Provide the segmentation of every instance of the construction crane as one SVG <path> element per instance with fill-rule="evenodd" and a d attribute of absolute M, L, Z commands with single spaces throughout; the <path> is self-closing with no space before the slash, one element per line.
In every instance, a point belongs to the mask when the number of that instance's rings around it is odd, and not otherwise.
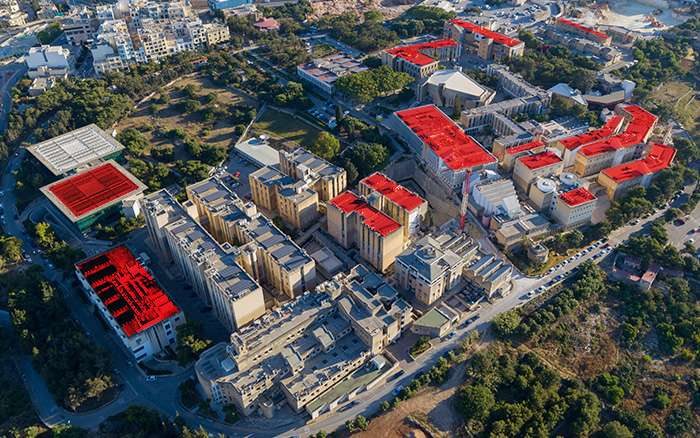
<path fill-rule="evenodd" d="M 460 211 L 460 221 L 459 226 L 460 230 L 464 230 L 465 225 L 466 221 L 466 216 L 468 205 L 468 201 L 470 189 L 470 183 L 472 172 L 469 168 L 465 174 L 465 179 L 463 185 L 463 196 Z"/>

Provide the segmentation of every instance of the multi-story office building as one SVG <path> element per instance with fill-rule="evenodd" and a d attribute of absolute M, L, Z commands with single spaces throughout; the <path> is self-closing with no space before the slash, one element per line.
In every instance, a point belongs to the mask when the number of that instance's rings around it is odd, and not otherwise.
<path fill-rule="evenodd" d="M 303 181 L 297 181 L 271 167 L 265 167 L 248 175 L 251 188 L 251 196 L 256 205 L 271 211 L 278 211 L 281 217 L 296 228 L 303 229 L 318 218 L 318 194 L 309 188 L 307 183 Z"/>
<path fill-rule="evenodd" d="M 583 226 L 589 224 L 596 204 L 597 198 L 584 188 L 580 187 L 578 188 L 555 196 L 552 206 L 551 214 L 552 218 L 562 224 L 563 228 L 567 230 Z"/>
<path fill-rule="evenodd" d="M 430 306 L 444 295 L 454 290 L 461 282 L 463 268 L 477 252 L 479 245 L 474 243 L 464 234 L 444 234 L 437 237 L 427 236 L 416 243 L 415 247 L 407 249 L 396 257 L 394 273 L 398 285 L 413 292 L 414 296 L 426 305 Z"/>
<path fill-rule="evenodd" d="M 453 61 L 459 59 L 461 53 L 460 49 L 460 45 L 451 39 L 444 39 L 438 41 L 399 47 L 382 51 L 380 55 L 382 60 L 382 65 L 389 65 L 394 71 L 407 73 L 418 80 L 438 70 L 439 61 Z"/>
<path fill-rule="evenodd" d="M 297 66 L 297 72 L 301 79 L 308 82 L 321 91 L 330 95 L 334 95 L 334 84 L 338 78 L 347 74 L 353 74 L 368 70 L 366 66 L 360 62 L 344 54 L 339 53 L 322 58 L 318 58 L 309 63 Z"/>
<path fill-rule="evenodd" d="M 392 115 L 390 121 L 394 128 L 402 137 L 421 157 L 440 179 L 452 189 L 460 188 L 464 181 L 467 170 L 477 171 L 483 169 L 495 170 L 498 164 L 496 158 L 484 149 L 471 137 L 465 134 L 462 129 L 436 107 L 432 105 L 420 107 L 397 112 Z"/>
<path fill-rule="evenodd" d="M 297 413 L 305 409 L 313 418 L 336 407 L 341 401 L 354 398 L 358 392 L 380 381 L 386 360 L 381 353 L 384 347 L 399 337 L 411 319 L 411 307 L 399 297 L 395 290 L 383 283 L 380 278 L 357 267 L 347 276 L 342 275 L 330 282 L 318 286 L 317 293 L 304 295 L 278 309 L 246 331 L 232 334 L 230 344 L 219 344 L 203 353 L 195 366 L 196 375 L 206 395 L 216 402 L 233 404 L 246 416 L 260 409 L 267 418 L 274 417 L 275 406 L 286 401 Z"/>
<path fill-rule="evenodd" d="M 527 194 L 530 190 L 530 186 L 537 178 L 554 176 L 563 170 L 563 161 L 558 155 L 551 151 L 546 151 L 522 157 L 516 160 L 513 172 L 513 180 L 518 188 Z"/>
<path fill-rule="evenodd" d="M 641 186 L 647 188 L 654 177 L 662 170 L 671 167 L 676 153 L 676 149 L 659 143 L 654 143 L 651 148 L 647 156 L 643 159 L 624 164 L 603 170 L 599 175 L 597 182 L 606 188 L 606 191 L 610 199 L 616 199 L 622 195 L 628 189 L 635 186 Z"/>
<path fill-rule="evenodd" d="M 492 60 L 499 62 L 507 58 L 522 55 L 525 45 L 523 42 L 506 36 L 462 19 L 455 19 L 445 22 L 443 34 L 443 38 L 449 38 L 460 43 L 465 52 L 475 54 L 480 58 L 486 60 Z"/>
<path fill-rule="evenodd" d="M 379 172 L 377 172 L 359 182 L 358 188 L 359 194 L 366 199 L 373 197 L 376 201 L 373 205 L 387 215 L 403 226 L 404 235 L 409 238 L 415 235 L 420 229 L 422 221 L 428 208 L 428 204 L 426 200 L 396 183 Z"/>
<path fill-rule="evenodd" d="M 86 13 L 82 13 L 72 17 L 72 19 L 63 23 L 63 30 L 68 43 L 74 45 L 79 45 L 93 38 L 93 29 L 90 22 L 90 16 Z"/>
<path fill-rule="evenodd" d="M 326 202 L 334 198 L 343 192 L 347 185 L 347 177 L 345 169 L 331 164 L 315 155 L 299 147 L 297 147 L 289 151 L 279 151 L 279 170 L 286 175 L 291 177 L 296 180 L 306 182 L 310 188 L 317 192 L 319 199 Z"/>
<path fill-rule="evenodd" d="M 552 143 L 552 146 L 560 150 L 563 156 L 564 163 L 565 167 L 573 166 L 575 157 L 579 150 L 584 146 L 617 134 L 622 128 L 624 119 L 621 117 L 611 117 L 602 128 L 598 129 L 578 135 L 557 140 L 558 141 Z"/>
<path fill-rule="evenodd" d="M 358 248 L 360 255 L 377 269 L 383 272 L 387 270 L 403 247 L 403 226 L 351 192 L 345 192 L 330 201 L 327 205 L 328 233 L 344 247 L 348 248 L 354 245 Z"/>
<path fill-rule="evenodd" d="M 187 187 L 188 198 L 196 207 L 196 219 L 204 225 L 219 242 L 240 245 L 240 254 L 236 259 L 250 275 L 257 280 L 292 298 L 314 289 L 316 283 L 315 262 L 305 251 L 297 246 L 288 236 L 283 233 L 268 219 L 259 213 L 252 202 L 245 203 L 239 199 L 224 179 L 229 175 L 221 178 L 213 177 Z"/>
<path fill-rule="evenodd" d="M 197 217 L 197 209 L 193 202 L 187 201 L 181 205 L 175 198 L 181 191 L 180 186 L 173 186 L 154 193 L 144 198 L 141 202 L 143 214 L 151 239 L 163 255 L 174 261 L 186 279 L 203 300 L 211 306 L 214 313 L 230 331 L 239 330 L 265 313 L 263 290 L 235 260 L 242 255 L 239 250 L 226 242 L 220 245 L 207 231 L 202 225 L 191 217 Z"/>
<path fill-rule="evenodd" d="M 137 362 L 146 361 L 161 353 L 168 347 L 174 350 L 176 346 L 176 328 L 185 322 L 185 316 L 169 298 L 158 284 L 148 269 L 140 263 L 126 247 L 122 245 L 77 264 L 76 274 L 93 305 L 100 311 L 110 327 Z"/>

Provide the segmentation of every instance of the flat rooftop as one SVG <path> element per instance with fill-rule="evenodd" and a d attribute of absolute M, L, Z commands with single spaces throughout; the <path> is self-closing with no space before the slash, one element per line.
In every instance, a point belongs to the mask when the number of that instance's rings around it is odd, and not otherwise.
<path fill-rule="evenodd" d="M 537 148 L 543 146 L 543 143 L 539 141 L 534 141 L 528 143 L 511 148 L 510 148 L 505 151 L 506 153 L 511 155 L 529 150 Z"/>
<path fill-rule="evenodd" d="M 543 167 L 560 163 L 562 159 L 552 151 L 546 151 L 539 153 L 521 158 L 517 161 L 519 161 L 528 168 L 532 170 L 538 169 Z"/>
<path fill-rule="evenodd" d="M 346 192 L 329 201 L 333 205 L 342 211 L 347 214 L 355 212 L 365 219 L 361 222 L 372 230 L 383 236 L 387 236 L 400 228 L 400 224 L 370 205 L 365 201 L 361 199 L 351 192 Z"/>
<path fill-rule="evenodd" d="M 454 171 L 471 168 L 498 161 L 497 159 L 484 149 L 438 109 L 432 104 L 416 108 L 397 112 L 394 114 L 446 163 Z"/>
<path fill-rule="evenodd" d="M 121 245 L 117 247 L 77 265 L 78 269 L 83 275 L 105 305 L 113 317 L 120 325 L 125 333 L 129 337 L 146 329 L 180 312 L 176 305 L 171 301 L 149 273 L 125 246 Z"/>
<path fill-rule="evenodd" d="M 31 146 L 26 149 L 31 153 L 55 175 L 60 175 L 75 169 L 87 163 L 118 152 L 124 149 L 124 146 L 95 124 L 92 124 Z"/>
<path fill-rule="evenodd" d="M 261 166 L 274 166 L 279 164 L 279 156 L 278 151 L 274 149 L 262 141 L 255 138 L 251 138 L 235 146 L 235 150 L 249 160 Z"/>
<path fill-rule="evenodd" d="M 458 43 L 450 38 L 426 43 L 400 47 L 391 49 L 385 51 L 415 65 L 423 66 L 439 61 L 425 54 L 421 53 L 422 51 L 448 47 L 458 46 Z"/>
<path fill-rule="evenodd" d="M 582 134 L 560 140 L 560 141 L 567 149 L 572 150 L 577 148 L 580 146 L 594 142 L 610 136 L 617 130 L 624 120 L 622 117 L 615 116 L 610 119 L 602 128 Z"/>
<path fill-rule="evenodd" d="M 481 35 L 487 38 L 493 39 L 495 41 L 501 44 L 511 47 L 516 46 L 522 43 L 522 42 L 516 39 L 510 38 L 504 35 L 497 32 L 492 31 L 462 19 L 453 19 L 455 20 L 450 20 L 450 22 L 463 28 L 467 30 Z"/>
<path fill-rule="evenodd" d="M 596 200 L 596 197 L 583 187 L 581 187 L 559 195 L 559 198 L 568 205 L 572 207 L 591 201 Z"/>
<path fill-rule="evenodd" d="M 384 196 L 406 211 L 411 211 L 426 202 L 424 199 L 388 178 L 380 172 L 376 172 L 363 180 L 361 182 Z"/>
<path fill-rule="evenodd" d="M 105 164 L 65 178 L 41 188 L 42 193 L 70 219 L 74 222 L 98 210 L 122 201 L 126 198 L 142 193 L 147 187 L 131 174 L 111 159 Z"/>
<path fill-rule="evenodd" d="M 338 78 L 347 74 L 351 74 L 369 70 L 364 64 L 352 58 L 340 53 L 325 57 L 315 59 L 311 62 L 296 67 L 326 84 L 332 85 Z"/>

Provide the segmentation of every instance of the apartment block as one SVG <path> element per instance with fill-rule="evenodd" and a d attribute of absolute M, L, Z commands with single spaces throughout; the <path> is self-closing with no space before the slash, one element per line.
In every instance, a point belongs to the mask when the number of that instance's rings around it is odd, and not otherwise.
<path fill-rule="evenodd" d="M 397 184 L 380 172 L 376 172 L 364 179 L 358 185 L 359 194 L 366 199 L 373 198 L 377 201 L 373 205 L 387 215 L 403 226 L 404 234 L 407 238 L 414 236 L 420 229 L 422 221 L 428 209 L 428 202 L 414 193 Z"/>
<path fill-rule="evenodd" d="M 185 317 L 181 310 L 172 302 L 155 280 L 149 270 L 138 261 L 126 246 L 122 245 L 77 264 L 75 272 L 89 299 L 115 333 L 120 341 L 132 355 L 137 362 L 146 361 L 164 352 L 166 347 L 176 349 L 176 328 L 185 322 Z"/>
<path fill-rule="evenodd" d="M 516 160 L 513 172 L 513 180 L 518 188 L 524 192 L 529 193 L 531 184 L 538 178 L 554 176 L 563 170 L 563 161 L 558 155 L 551 151 L 545 151 L 520 158 Z"/>
<path fill-rule="evenodd" d="M 398 285 L 413 292 L 414 296 L 426 305 L 430 306 L 444 295 L 454 290 L 463 283 L 461 281 L 463 268 L 477 252 L 479 245 L 474 243 L 464 234 L 453 235 L 448 233 L 437 237 L 427 236 L 418 241 L 414 247 L 405 250 L 396 257 L 394 275 Z"/>
<path fill-rule="evenodd" d="M 676 149 L 659 143 L 654 143 L 645 158 L 618 166 L 606 169 L 601 172 L 597 181 L 600 185 L 606 188 L 606 192 L 610 199 L 616 199 L 623 195 L 625 191 L 634 186 L 641 186 L 647 188 L 654 177 L 662 170 L 671 167 L 676 153 Z"/>
<path fill-rule="evenodd" d="M 389 65 L 394 71 L 407 73 L 417 80 L 429 75 L 438 70 L 439 61 L 453 61 L 459 59 L 461 54 L 460 45 L 450 38 L 441 40 L 425 43 L 399 47 L 382 51 L 380 55 L 382 60 L 382 65 Z"/>
<path fill-rule="evenodd" d="M 251 188 L 251 196 L 256 205 L 271 211 L 277 211 L 284 220 L 296 228 L 303 229 L 315 221 L 318 217 L 318 195 L 315 191 L 310 189 L 305 181 L 297 181 L 288 176 L 281 173 L 274 168 L 266 166 L 250 174 L 249 181 Z"/>
<path fill-rule="evenodd" d="M 585 188 L 581 187 L 555 196 L 551 211 L 551 217 L 561 223 L 566 230 L 580 227 L 589 224 L 598 199 Z"/>
<path fill-rule="evenodd" d="M 412 308 L 377 276 L 357 268 L 351 272 L 319 286 L 316 293 L 304 295 L 279 308 L 246 330 L 231 335 L 230 344 L 221 343 L 203 353 L 195 366 L 196 375 L 206 395 L 216 402 L 233 404 L 246 416 L 259 410 L 268 418 L 272 418 L 279 404 L 286 403 L 296 412 L 306 411 L 313 418 L 334 408 L 342 401 L 354 398 L 358 393 L 377 384 L 382 380 L 387 360 L 381 353 L 384 347 L 399 337 L 410 320 Z"/>
<path fill-rule="evenodd" d="M 449 38 L 460 43 L 463 50 L 469 53 L 475 54 L 480 58 L 484 60 L 492 60 L 499 62 L 507 58 L 522 55 L 525 45 L 523 42 L 474 24 L 462 19 L 455 19 L 445 22 L 443 34 L 443 38 Z"/>
<path fill-rule="evenodd" d="M 403 226 L 351 192 L 346 192 L 331 200 L 327 205 L 328 233 L 344 247 L 348 248 L 354 245 L 358 248 L 360 255 L 379 271 L 385 272 L 393 262 L 396 256 L 403 248 Z"/>
<path fill-rule="evenodd" d="M 17 0 L 0 0 L 0 23 L 4 24 L 7 27 L 11 27 L 24 26 L 29 15 L 23 11 Z"/>
<path fill-rule="evenodd" d="M 496 170 L 498 164 L 496 158 L 492 155 L 436 107 L 432 105 L 428 105 L 393 113 L 389 121 L 393 128 L 421 157 L 442 181 L 454 190 L 462 187 L 467 170 L 477 171 L 484 169 Z"/>
<path fill-rule="evenodd" d="M 346 189 L 347 183 L 347 177 L 345 169 L 331 164 L 315 155 L 299 147 L 297 147 L 289 151 L 279 151 L 279 170 L 284 174 L 298 181 L 303 181 L 307 183 L 311 189 L 318 193 L 319 199 L 326 202 L 338 196 Z"/>
<path fill-rule="evenodd" d="M 172 186 L 149 195 L 142 200 L 142 211 L 151 239 L 166 257 L 173 260 L 187 281 L 204 301 L 211 306 L 215 315 L 231 331 L 239 330 L 261 316 L 265 313 L 265 304 L 262 288 L 236 261 L 241 255 L 239 249 L 226 242 L 219 244 L 200 223 L 193 219 L 197 214 L 196 207 L 190 200 L 181 205 L 175 198 L 181 191 L 180 186 Z"/>
<path fill-rule="evenodd" d="M 90 21 L 90 16 L 86 13 L 81 13 L 64 22 L 62 26 L 68 43 L 74 45 L 79 45 L 93 38 L 93 30 Z"/>
<path fill-rule="evenodd" d="M 252 202 L 244 202 L 238 198 L 229 184 L 234 179 L 229 179 L 229 174 L 221 177 L 214 177 L 186 187 L 188 198 L 196 207 L 197 220 L 204 225 L 219 242 L 238 246 L 241 253 L 236 259 L 248 273 L 258 281 L 292 298 L 314 289 L 316 283 L 315 262 L 305 251 L 297 246 L 288 236 L 283 233 L 268 219 L 259 213 Z"/>
<path fill-rule="evenodd" d="M 561 151 L 565 167 L 573 166 L 575 157 L 579 150 L 586 145 L 609 137 L 619 133 L 622 128 L 624 119 L 618 116 L 610 118 L 602 128 L 558 140 L 549 145 Z"/>

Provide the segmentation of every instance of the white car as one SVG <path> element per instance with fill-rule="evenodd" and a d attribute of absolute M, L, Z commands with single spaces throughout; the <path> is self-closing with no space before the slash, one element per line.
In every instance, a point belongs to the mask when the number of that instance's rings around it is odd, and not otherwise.
<path fill-rule="evenodd" d="M 149 375 L 146 379 L 147 382 L 151 382 L 156 381 L 157 377 L 152 375 L 150 377 Z"/>

